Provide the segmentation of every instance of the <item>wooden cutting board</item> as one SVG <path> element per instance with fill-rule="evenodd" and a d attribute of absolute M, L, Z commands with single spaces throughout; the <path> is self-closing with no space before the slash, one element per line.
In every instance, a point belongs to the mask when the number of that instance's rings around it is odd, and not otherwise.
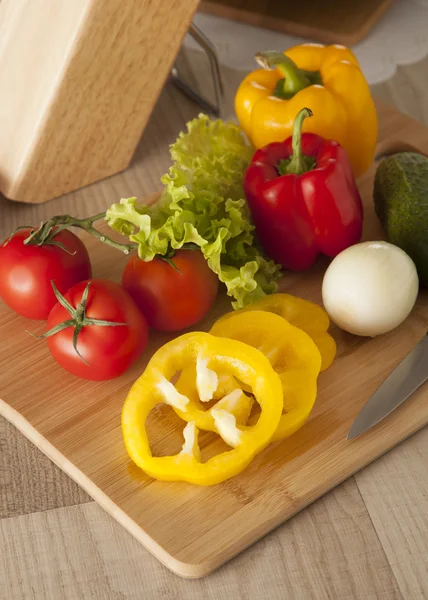
<path fill-rule="evenodd" d="M 351 4 L 342 0 L 311 0 L 307 3 L 300 3 L 293 0 L 268 0 L 264 2 L 257 0 L 202 0 L 199 11 L 265 28 L 327 44 L 335 43 L 349 46 L 355 44 L 365 37 L 373 28 L 392 4 L 394 0 L 360 0 Z"/>
<path fill-rule="evenodd" d="M 395 331 L 376 339 L 361 339 L 331 327 L 338 346 L 337 357 L 332 367 L 320 375 L 318 397 L 312 414 L 306 425 L 291 438 L 275 443 L 262 452 L 243 473 L 217 486 L 201 488 L 183 483 L 163 483 L 150 479 L 130 461 L 123 445 L 120 426 L 120 412 L 130 386 L 140 374 L 154 350 L 170 337 L 152 332 L 150 343 L 143 357 L 127 374 L 112 382 L 87 382 L 76 378 L 61 369 L 52 359 L 44 342 L 30 337 L 25 329 L 41 334 L 44 324 L 23 320 L 0 303 L 0 414 L 9 420 L 85 490 L 169 569 L 183 577 L 200 577 L 208 574 L 329 490 L 428 423 L 428 387 L 423 387 L 389 417 L 363 436 L 347 442 L 346 435 L 359 410 L 382 381 L 421 338 L 428 327 L 428 296 L 423 291 L 410 317 Z M 379 152 L 413 148 L 428 154 L 428 128 L 379 103 Z M 157 411 L 150 425 L 155 453 L 176 452 L 182 443 L 181 433 L 184 425 L 171 411 Z M 319 302 L 322 276 L 327 262 L 322 260 L 314 269 L 302 275 L 287 275 L 280 284 L 282 290 Z M 125 258 L 113 250 L 85 237 L 94 263 L 94 276 L 119 280 Z M 365 205 L 365 239 L 380 239 L 383 235 L 371 207 L 374 166 L 359 182 Z M 206 331 L 218 316 L 230 308 L 228 299 L 223 295 L 212 312 L 198 328 Z M 205 452 L 213 448 L 213 434 L 202 434 L 202 445 Z"/>

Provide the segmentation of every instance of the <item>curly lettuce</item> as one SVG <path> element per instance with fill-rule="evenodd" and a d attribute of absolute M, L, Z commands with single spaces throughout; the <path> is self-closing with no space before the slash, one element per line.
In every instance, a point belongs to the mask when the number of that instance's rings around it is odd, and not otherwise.
<path fill-rule="evenodd" d="M 207 115 L 201 114 L 187 124 L 187 131 L 181 133 L 170 149 L 173 164 L 161 180 L 165 186 L 159 200 L 152 208 L 138 203 L 135 197 L 123 198 L 107 210 L 106 219 L 111 228 L 129 237 L 130 241 L 138 244 L 138 256 L 145 261 L 150 261 L 156 256 L 171 256 L 174 250 L 184 247 L 199 247 L 211 268 L 226 287 L 228 295 L 233 298 L 232 307 L 238 309 L 278 289 L 276 282 L 280 275 L 280 267 L 265 256 L 254 238 L 254 229 L 242 187 L 243 174 L 251 159 L 254 149 L 248 145 L 240 128 L 233 123 L 210 119 Z"/>

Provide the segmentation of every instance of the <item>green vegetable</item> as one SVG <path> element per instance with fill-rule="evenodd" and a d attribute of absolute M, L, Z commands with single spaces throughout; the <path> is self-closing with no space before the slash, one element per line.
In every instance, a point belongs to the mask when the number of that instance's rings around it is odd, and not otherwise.
<path fill-rule="evenodd" d="M 182 132 L 170 149 L 173 163 L 168 173 L 161 178 L 165 186 L 160 198 L 154 207 L 138 205 L 136 198 L 124 198 L 107 211 L 106 218 L 111 228 L 129 236 L 130 241 L 138 244 L 138 256 L 145 261 L 151 261 L 156 255 L 171 257 L 174 250 L 189 245 L 200 247 L 210 267 L 226 286 L 228 295 L 234 298 L 233 307 L 239 308 L 277 290 L 276 280 L 280 277 L 280 267 L 264 255 L 253 237 L 254 229 L 242 187 L 242 177 L 254 151 L 246 142 L 243 133 L 237 125 L 219 120 L 211 120 L 202 114 L 187 124 L 187 132 Z"/>
<path fill-rule="evenodd" d="M 385 231 L 388 241 L 398 246 L 412 258 L 417 268 L 419 279 L 422 284 L 428 285 L 428 158 L 415 152 L 403 152 L 394 154 L 383 160 L 379 165 L 376 172 L 374 186 L 374 201 L 376 213 Z"/>

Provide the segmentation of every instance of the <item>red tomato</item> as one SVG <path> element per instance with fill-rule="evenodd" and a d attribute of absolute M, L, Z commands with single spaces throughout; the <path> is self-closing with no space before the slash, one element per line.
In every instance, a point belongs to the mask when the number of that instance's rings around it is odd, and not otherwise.
<path fill-rule="evenodd" d="M 178 331 L 194 325 L 200 321 L 210 310 L 215 300 L 218 290 L 218 279 L 216 275 L 209 267 L 202 253 L 198 250 L 177 250 L 172 259 L 177 269 L 158 257 L 149 262 L 145 262 L 137 257 L 132 257 L 125 267 L 122 277 L 122 284 L 129 292 L 147 319 L 150 326 L 161 331 Z"/>
<path fill-rule="evenodd" d="M 132 299 L 124 288 L 118 284 L 104 279 L 92 279 L 86 306 L 86 318 L 127 324 L 114 326 L 85 325 L 78 334 L 77 347 L 81 358 L 73 346 L 74 327 L 69 327 L 47 338 L 49 349 L 56 361 L 65 369 L 76 376 L 89 380 L 103 380 L 112 379 L 121 375 L 137 360 L 146 347 L 148 338 L 148 327 L 145 319 Z M 49 315 L 47 323 L 47 331 L 71 318 L 70 313 L 58 302 Z M 88 282 L 82 281 L 70 289 L 65 295 L 65 299 L 76 309 L 79 305 Z"/>
<path fill-rule="evenodd" d="M 9 242 L 5 241 L 0 247 L 0 297 L 15 312 L 27 318 L 43 320 L 47 318 L 51 309 L 57 302 L 51 284 L 52 279 L 60 292 L 64 294 L 68 289 L 80 281 L 92 277 L 90 258 L 86 248 L 80 238 L 70 231 L 62 230 L 54 237 L 54 241 L 61 243 L 67 248 L 68 252 L 54 245 L 24 245 L 24 240 L 29 236 L 31 229 L 17 231 Z"/>

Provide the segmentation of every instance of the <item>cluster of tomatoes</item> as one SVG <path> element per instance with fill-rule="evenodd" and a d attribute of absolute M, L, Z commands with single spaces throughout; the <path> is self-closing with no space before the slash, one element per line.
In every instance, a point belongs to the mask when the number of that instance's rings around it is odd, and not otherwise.
<path fill-rule="evenodd" d="M 166 332 L 180 331 L 197 324 L 211 308 L 218 292 L 218 278 L 210 269 L 200 250 L 180 249 L 167 261 L 157 257 L 147 263 L 132 254 L 122 272 L 121 284 L 105 279 L 92 278 L 92 268 L 89 254 L 82 240 L 68 229 L 59 230 L 47 244 L 27 244 L 31 229 L 21 229 L 0 246 L 0 297 L 13 310 L 25 318 L 47 321 L 46 341 L 53 358 L 66 370 L 79 377 L 90 380 L 105 380 L 120 376 L 141 356 L 147 345 L 150 328 Z"/>

